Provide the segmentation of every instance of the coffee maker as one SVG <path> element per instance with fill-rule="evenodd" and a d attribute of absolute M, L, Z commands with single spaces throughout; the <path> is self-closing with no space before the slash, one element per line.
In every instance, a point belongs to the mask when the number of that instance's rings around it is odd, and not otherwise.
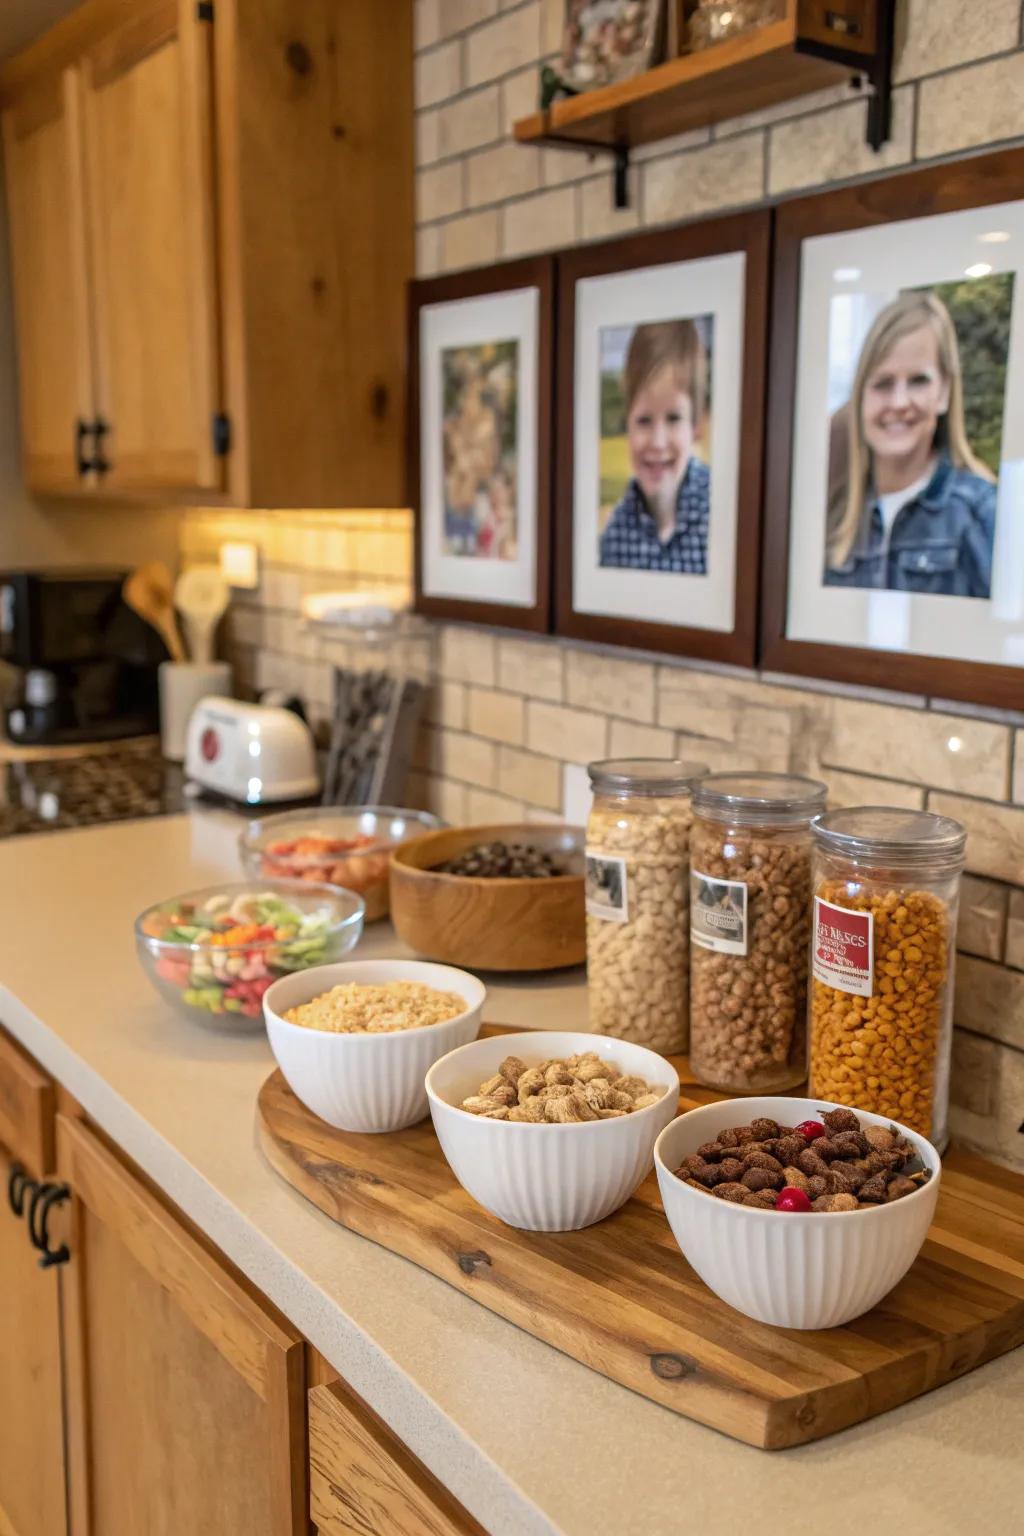
<path fill-rule="evenodd" d="M 153 733 L 159 726 L 157 667 L 169 654 L 159 634 L 124 603 L 120 593 L 127 573 L 119 570 L 86 568 L 0 572 L 0 661 L 14 670 L 15 682 L 4 703 L 4 725 L 10 742 L 25 745 L 60 745 L 97 742 Z"/>

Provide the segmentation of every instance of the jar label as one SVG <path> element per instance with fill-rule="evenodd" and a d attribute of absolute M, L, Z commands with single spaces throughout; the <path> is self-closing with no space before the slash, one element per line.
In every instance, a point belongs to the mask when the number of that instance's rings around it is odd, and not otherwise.
<path fill-rule="evenodd" d="M 814 902 L 814 934 L 812 968 L 814 978 L 825 985 L 853 995 L 871 997 L 873 990 L 873 914 L 868 911 L 857 911 L 834 905 L 816 896 Z"/>
<path fill-rule="evenodd" d="M 746 956 L 748 948 L 747 917 L 747 886 L 745 882 L 722 880 L 692 869 L 690 877 L 691 893 L 691 941 L 699 947 L 725 953 Z"/>
<path fill-rule="evenodd" d="M 585 903 L 587 915 L 605 920 L 624 923 L 628 921 L 628 881 L 625 858 L 588 846 L 585 858 Z"/>

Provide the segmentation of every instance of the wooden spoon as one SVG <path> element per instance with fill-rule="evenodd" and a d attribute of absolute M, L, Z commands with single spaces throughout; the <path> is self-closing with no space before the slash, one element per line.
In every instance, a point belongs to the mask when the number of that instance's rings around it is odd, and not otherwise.
<path fill-rule="evenodd" d="M 122 596 L 127 605 L 160 634 L 173 661 L 182 662 L 186 659 L 174 609 L 172 580 L 167 568 L 161 561 L 145 562 L 126 578 L 122 591 Z"/>

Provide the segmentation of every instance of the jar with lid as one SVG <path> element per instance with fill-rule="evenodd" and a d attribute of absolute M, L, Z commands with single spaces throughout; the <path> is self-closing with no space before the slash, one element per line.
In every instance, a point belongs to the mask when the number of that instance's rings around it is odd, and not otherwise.
<path fill-rule="evenodd" d="M 707 770 L 703 765 L 662 759 L 623 759 L 595 762 L 588 767 L 594 798 L 587 828 L 586 865 L 587 960 L 590 1025 L 594 1031 L 641 1043 L 664 1054 L 686 1050 L 689 1014 L 688 877 L 692 785 Z"/>
<path fill-rule="evenodd" d="M 831 811 L 814 821 L 812 992 L 809 1015 L 811 1093 L 818 1097 L 901 1121 L 943 1148 L 946 1144 L 957 909 L 967 833 L 957 821 L 930 812 L 884 807 L 867 807 Z"/>
<path fill-rule="evenodd" d="M 825 808 L 827 789 L 822 782 L 800 776 L 772 773 L 727 773 L 709 776 L 694 790 L 691 841 L 691 1068 L 700 1082 L 726 1093 L 777 1093 L 803 1082 L 806 1070 L 806 1007 L 811 900 L 811 820 Z"/>
<path fill-rule="evenodd" d="M 737 36 L 744 32 L 780 20 L 784 14 L 784 0 L 699 0 L 699 5 L 690 19 L 688 35 L 691 50 L 698 51 Z"/>

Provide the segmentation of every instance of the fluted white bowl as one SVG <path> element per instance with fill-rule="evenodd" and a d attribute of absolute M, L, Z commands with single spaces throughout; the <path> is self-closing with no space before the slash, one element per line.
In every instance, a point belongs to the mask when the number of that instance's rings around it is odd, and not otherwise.
<path fill-rule="evenodd" d="M 678 1111 L 679 1077 L 666 1059 L 639 1045 L 585 1033 L 533 1031 L 480 1040 L 453 1051 L 430 1068 L 426 1081 L 430 1110 L 441 1146 L 456 1177 L 472 1197 L 507 1224 L 524 1230 L 549 1231 L 575 1230 L 597 1222 L 621 1206 L 651 1169 L 653 1142 Z M 664 1093 L 660 1102 L 623 1117 L 575 1124 L 533 1124 L 480 1118 L 457 1106 L 495 1072 L 506 1055 L 518 1056 L 527 1066 L 592 1050 L 627 1074 L 639 1076 Z"/>
<path fill-rule="evenodd" d="M 277 980 L 264 995 L 264 1014 L 271 1050 L 291 1090 L 312 1113 L 340 1130 L 374 1133 L 396 1131 L 423 1119 L 428 1112 L 424 1076 L 432 1064 L 451 1050 L 476 1038 L 486 991 L 480 980 L 465 971 L 439 964 L 401 960 L 353 961 L 314 968 Z M 291 1024 L 281 1015 L 343 983 L 380 984 L 409 981 L 462 996 L 466 1009 L 449 1021 L 395 1032 L 338 1034 Z"/>
<path fill-rule="evenodd" d="M 818 1117 L 822 1110 L 847 1107 L 813 1099 L 770 1097 L 733 1099 L 690 1110 L 661 1132 L 653 1152 L 663 1206 L 674 1236 L 686 1259 L 709 1288 L 736 1310 L 763 1323 L 797 1329 L 820 1329 L 842 1325 L 870 1310 L 901 1280 L 918 1254 L 934 1216 L 941 1174 L 941 1159 L 932 1144 L 907 1127 L 883 1117 L 855 1110 L 862 1126 L 893 1126 L 913 1144 L 932 1177 L 916 1192 L 890 1204 L 848 1212 L 780 1212 L 743 1206 L 692 1188 L 674 1174 L 684 1158 L 724 1129 L 767 1116 L 789 1126 Z"/>

